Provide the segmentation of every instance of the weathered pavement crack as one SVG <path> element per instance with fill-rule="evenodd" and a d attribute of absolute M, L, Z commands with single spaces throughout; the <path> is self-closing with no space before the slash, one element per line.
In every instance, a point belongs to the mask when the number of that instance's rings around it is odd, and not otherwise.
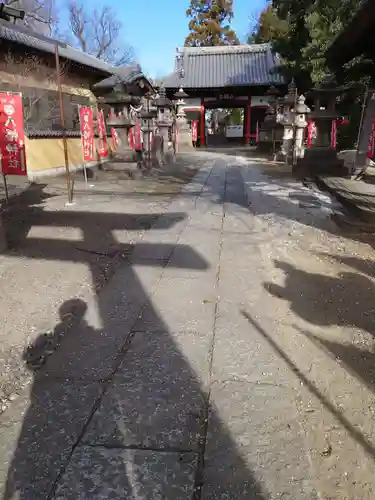
<path fill-rule="evenodd" d="M 53 500 L 58 486 L 69 464 L 76 449 L 84 443 L 83 439 L 86 432 L 101 404 L 104 397 L 112 385 L 116 374 L 130 347 L 132 340 L 137 332 L 135 326 L 139 318 L 152 300 L 154 294 L 157 286 L 162 278 L 165 268 L 171 259 L 175 249 L 174 246 L 177 245 L 180 238 L 188 223 L 188 219 L 179 232 L 175 243 L 172 247 L 153 290 L 149 295 L 149 299 L 144 302 L 136 316 L 122 347 L 118 352 L 113 363 L 113 368 L 109 376 L 101 382 L 101 389 L 100 394 L 93 405 L 86 421 L 78 437 L 72 447 L 67 459 L 61 468 L 47 495 L 46 500 Z M 209 172 L 201 186 L 201 188 L 195 198 L 194 208 L 198 200 L 201 195 L 212 173 L 213 169 L 212 166 Z M 160 218 L 167 216 L 166 210 Z M 154 225 L 156 225 L 159 219 L 156 219 Z M 164 450 L 157 450 L 161 452 Z M 179 451 L 177 453 L 183 453 Z"/>
<path fill-rule="evenodd" d="M 206 451 L 207 439 L 211 407 L 210 401 L 211 397 L 211 385 L 213 361 L 215 342 L 216 325 L 219 300 L 218 290 L 219 290 L 221 256 L 222 252 L 223 232 L 225 217 L 225 204 L 227 185 L 227 171 L 225 166 L 225 173 L 223 193 L 223 210 L 221 219 L 219 252 L 215 286 L 216 286 L 216 300 L 214 310 L 214 316 L 213 333 L 210 347 L 209 358 L 209 387 L 206 398 L 206 405 L 202 413 L 203 423 L 202 434 L 199 446 L 199 450 L 198 461 L 194 485 L 194 490 L 192 500 L 201 500 L 202 496 L 202 490 L 204 483 L 205 455 Z"/>

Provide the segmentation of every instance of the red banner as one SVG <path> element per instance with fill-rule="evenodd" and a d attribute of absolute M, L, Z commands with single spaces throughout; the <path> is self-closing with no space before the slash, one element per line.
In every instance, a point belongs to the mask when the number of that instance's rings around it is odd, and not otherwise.
<path fill-rule="evenodd" d="M 331 129 L 331 145 L 333 149 L 336 149 L 337 143 L 337 128 L 338 122 L 337 120 L 333 120 L 332 122 Z"/>
<path fill-rule="evenodd" d="M 81 133 L 81 137 L 83 153 L 83 161 L 95 161 L 94 135 L 94 120 L 93 111 L 91 107 L 80 107 L 79 110 L 80 123 Z"/>
<path fill-rule="evenodd" d="M 115 129 L 116 128 L 111 128 L 112 144 L 112 148 L 114 152 L 116 150 L 119 143 L 119 140 L 118 135 Z"/>
<path fill-rule="evenodd" d="M 191 130 L 192 142 L 196 142 L 198 137 L 198 120 L 192 120 L 191 125 Z"/>
<path fill-rule="evenodd" d="M 308 121 L 307 132 L 307 147 L 311 148 L 310 147 L 312 146 L 313 134 L 315 126 L 315 125 L 314 121 L 310 120 Z"/>
<path fill-rule="evenodd" d="M 108 147 L 107 140 L 105 123 L 102 109 L 97 115 L 98 135 L 99 135 L 98 144 L 98 152 L 100 157 L 107 157 L 108 155 Z"/>
<path fill-rule="evenodd" d="M 134 149 L 134 127 L 133 127 L 129 130 L 128 135 L 129 145 L 131 149 Z"/>
<path fill-rule="evenodd" d="M 138 151 L 142 150 L 142 139 L 141 134 L 142 136 L 141 129 L 141 122 L 140 118 L 137 118 L 136 123 L 132 130 L 133 130 L 134 136 L 134 148 L 137 152 Z"/>
<path fill-rule="evenodd" d="M 4 92 L 0 92 L 0 147 L 2 171 L 4 175 L 27 175 L 26 162 L 23 112 L 22 99 L 21 94 L 15 94 Z"/>

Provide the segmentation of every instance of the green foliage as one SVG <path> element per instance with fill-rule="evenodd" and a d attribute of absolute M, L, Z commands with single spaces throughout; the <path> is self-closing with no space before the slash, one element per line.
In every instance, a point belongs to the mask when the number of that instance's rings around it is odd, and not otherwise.
<path fill-rule="evenodd" d="M 300 92 L 305 92 L 315 85 L 320 83 L 329 72 L 326 63 L 325 53 L 337 35 L 346 25 L 348 21 L 359 8 L 361 0 L 274 0 L 262 11 L 255 29 L 249 38 L 249 43 L 271 42 L 274 51 L 281 56 L 282 63 L 280 70 L 288 80 L 294 79 Z M 350 117 L 350 124 L 339 127 L 338 136 L 338 143 L 340 148 L 352 148 L 356 141 L 361 112 L 364 90 L 371 80 L 375 81 L 375 63 L 361 55 L 342 67 L 335 75 L 338 84 L 346 86 L 347 90 L 342 93 L 338 111 Z"/>
<path fill-rule="evenodd" d="M 289 79 L 294 78 L 300 91 L 304 91 L 321 81 L 327 73 L 325 53 L 329 46 L 359 6 L 361 0 L 273 0 L 262 12 L 254 32 L 250 36 L 249 41 L 254 43 L 265 42 L 271 42 L 275 51 L 282 57 L 281 71 Z M 350 78 L 346 72 L 347 68 L 343 68 L 342 80 L 347 82 Z M 355 72 L 352 67 L 351 74 Z"/>
<path fill-rule="evenodd" d="M 229 124 L 232 125 L 242 125 L 243 121 L 243 117 L 244 113 L 243 108 L 232 108 L 234 109 L 229 109 L 227 115 L 229 120 Z"/>
<path fill-rule="evenodd" d="M 185 46 L 210 46 L 238 44 L 239 42 L 235 33 L 230 27 L 230 23 L 233 17 L 233 0 L 190 0 L 190 5 L 185 14 L 191 18 L 189 25 L 190 32 L 185 41 Z"/>
<path fill-rule="evenodd" d="M 275 9 L 270 4 L 265 7 L 261 13 L 258 21 L 253 31 L 249 36 L 247 42 L 251 44 L 266 43 L 280 38 L 286 35 L 288 31 L 288 21 L 279 18 Z"/>

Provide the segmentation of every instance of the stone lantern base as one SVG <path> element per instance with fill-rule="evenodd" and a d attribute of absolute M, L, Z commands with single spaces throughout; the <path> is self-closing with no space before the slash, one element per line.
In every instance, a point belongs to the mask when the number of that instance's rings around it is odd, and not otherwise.
<path fill-rule="evenodd" d="M 293 171 L 300 176 L 313 178 L 319 175 L 347 176 L 348 173 L 344 166 L 344 161 L 338 158 L 336 150 L 330 147 L 312 147 L 305 150 L 304 157 L 299 159 L 293 167 Z"/>

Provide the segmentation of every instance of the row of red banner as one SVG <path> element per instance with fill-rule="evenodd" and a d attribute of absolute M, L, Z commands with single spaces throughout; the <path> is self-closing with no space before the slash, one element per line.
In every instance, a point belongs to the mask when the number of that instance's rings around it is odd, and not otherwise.
<path fill-rule="evenodd" d="M 80 107 L 80 115 L 81 133 L 83 153 L 83 160 L 86 162 L 95 160 L 95 153 L 94 112 L 91 107 Z M 108 154 L 108 145 L 107 141 L 105 123 L 103 111 L 99 111 L 97 116 L 98 134 L 98 146 L 97 150 L 100 157 L 106 157 Z M 143 146 L 141 123 L 140 119 L 137 119 L 135 126 L 130 129 L 129 134 L 129 144 L 132 149 L 137 150 L 141 150 Z M 112 144 L 112 149 L 115 150 L 120 142 L 116 131 L 113 127 L 111 130 Z"/>
<path fill-rule="evenodd" d="M 81 132 L 81 136 L 83 153 L 83 160 L 87 162 L 96 160 L 96 150 L 101 158 L 108 157 L 108 146 L 104 116 L 102 110 L 97 113 L 97 123 L 98 135 L 97 147 L 96 149 L 95 144 L 94 110 L 90 107 L 80 107 L 79 112 Z"/>

